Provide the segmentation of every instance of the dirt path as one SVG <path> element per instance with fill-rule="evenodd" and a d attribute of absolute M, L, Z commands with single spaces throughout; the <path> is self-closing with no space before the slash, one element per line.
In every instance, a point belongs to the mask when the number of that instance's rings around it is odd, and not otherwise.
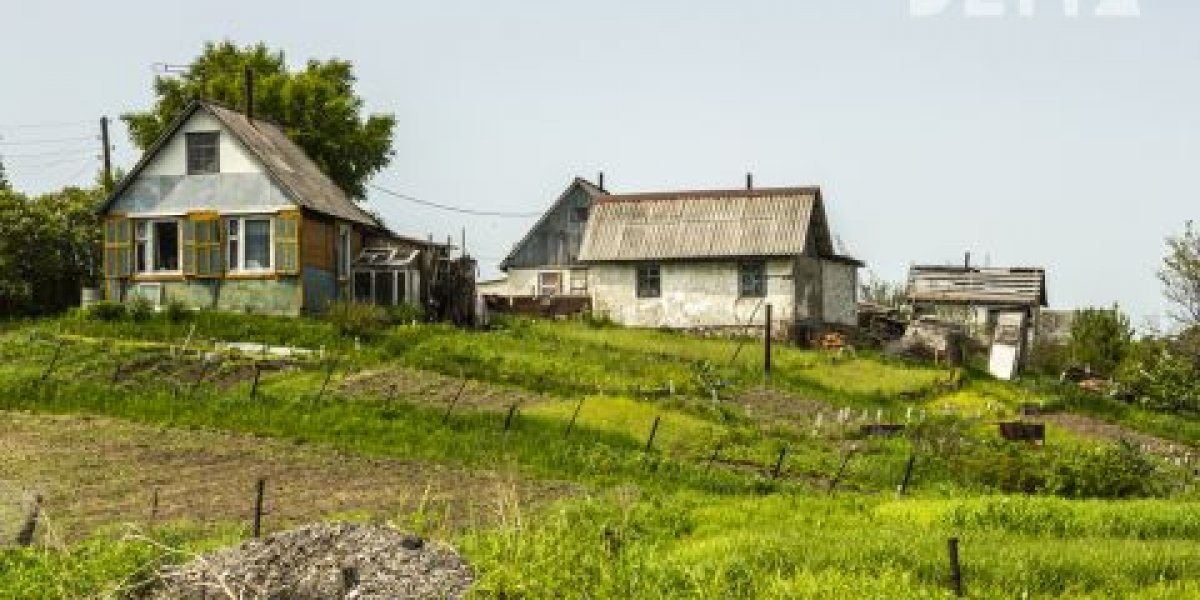
<path fill-rule="evenodd" d="M 158 497 L 156 520 L 184 519 L 204 523 L 249 522 L 256 479 L 265 476 L 267 483 L 267 525 L 273 529 L 326 516 L 352 513 L 377 518 L 393 518 L 420 510 L 423 519 L 451 531 L 510 518 L 512 510 L 523 510 L 579 491 L 573 484 L 523 480 L 512 474 L 472 471 L 442 465 L 390 459 L 373 459 L 285 441 L 214 432 L 167 429 L 102 418 L 47 416 L 0 412 L 0 504 L 7 502 L 9 509 L 0 513 L 11 522 L 0 522 L 0 536 L 16 529 L 11 508 L 15 498 L 32 491 L 44 496 L 44 525 L 61 539 L 73 539 L 107 523 L 150 523 L 155 489 Z"/>

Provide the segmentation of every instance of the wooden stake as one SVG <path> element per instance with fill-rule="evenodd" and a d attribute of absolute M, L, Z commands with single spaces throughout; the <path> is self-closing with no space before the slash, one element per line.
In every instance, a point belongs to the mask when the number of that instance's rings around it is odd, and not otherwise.
<path fill-rule="evenodd" d="M 568 437 L 571 433 L 582 408 L 585 398 L 586 397 L 581 397 L 579 400 L 567 427 L 564 434 L 564 438 Z"/>
<path fill-rule="evenodd" d="M 254 507 L 252 530 L 253 529 L 253 538 L 260 538 L 261 534 L 261 529 L 265 490 L 265 478 L 259 478 L 256 483 L 256 493 Z"/>
<path fill-rule="evenodd" d="M 775 466 L 772 473 L 772 479 L 778 479 L 782 471 L 783 464 L 787 453 L 787 447 L 783 446 L 780 450 Z"/>
<path fill-rule="evenodd" d="M 505 432 L 509 431 L 515 415 L 517 408 L 517 404 L 513 403 L 510 407 L 507 413 L 504 424 L 504 430 Z"/>
<path fill-rule="evenodd" d="M 261 368 L 257 362 L 253 364 L 254 372 L 254 377 L 250 394 L 250 399 L 255 399 L 257 394 L 257 390 L 259 385 L 261 373 Z"/>
<path fill-rule="evenodd" d="M 464 377 L 457 392 L 448 405 L 446 411 L 443 416 L 442 423 L 444 426 L 448 421 L 452 411 L 462 394 L 468 382 L 468 380 Z"/>
<path fill-rule="evenodd" d="M 330 381 L 339 361 L 339 357 L 335 355 L 331 361 L 322 385 L 317 394 L 316 398 L 317 402 L 321 399 Z"/>
<path fill-rule="evenodd" d="M 771 376 L 772 364 L 772 304 L 765 304 L 765 310 L 764 333 L 764 381 L 769 382 Z"/>
<path fill-rule="evenodd" d="M 914 466 L 915 466 L 916 454 L 914 453 L 910 455 L 907 461 L 903 477 L 898 489 L 898 495 L 902 495 L 906 494 Z"/>
<path fill-rule="evenodd" d="M 844 474 L 850 460 L 855 452 L 855 448 L 851 447 L 845 454 L 838 471 L 834 478 L 830 482 L 828 490 L 828 493 L 832 495 Z"/>
<path fill-rule="evenodd" d="M 660 416 L 656 416 L 652 426 L 651 431 L 645 446 L 644 452 L 648 453 L 652 450 L 655 437 L 659 426 L 660 420 Z"/>
<path fill-rule="evenodd" d="M 951 537 L 948 541 L 948 554 L 950 570 L 950 586 L 956 597 L 964 597 L 964 592 L 959 557 L 959 539 Z"/>

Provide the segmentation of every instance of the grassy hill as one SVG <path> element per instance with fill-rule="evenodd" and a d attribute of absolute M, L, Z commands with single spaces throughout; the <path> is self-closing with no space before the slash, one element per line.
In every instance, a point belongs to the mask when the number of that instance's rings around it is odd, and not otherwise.
<path fill-rule="evenodd" d="M 382 327 L 357 343 L 321 321 L 201 313 L 103 321 L 79 316 L 9 324 L 0 335 L 0 413 L 5 429 L 0 479 L 45 492 L 49 524 L 38 547 L 0 550 L 0 596 L 59 598 L 119 589 L 132 594 L 152 580 L 153 568 L 245 536 L 244 512 L 255 476 L 269 477 L 275 529 L 321 517 L 387 521 L 456 543 L 478 569 L 478 597 L 797 598 L 914 598 L 947 596 L 946 539 L 961 539 L 965 583 L 971 597 L 1164 598 L 1200 596 L 1200 529 L 1190 456 L 1200 435 L 1196 422 L 1142 410 L 1046 382 L 1001 383 L 974 371 L 963 374 L 863 353 L 851 358 L 776 345 L 773 377 L 764 382 L 759 344 L 573 322 L 511 321 L 489 332 L 468 332 L 432 325 Z M 1047 444 L 1040 448 L 998 440 L 995 421 L 1014 418 L 1023 403 L 1047 409 Z M 218 341 L 301 346 L 318 352 L 284 362 L 222 351 Z M 859 428 L 874 422 L 905 424 L 903 436 L 868 437 Z M 895 492 L 911 459 L 914 466 L 905 497 Z"/>

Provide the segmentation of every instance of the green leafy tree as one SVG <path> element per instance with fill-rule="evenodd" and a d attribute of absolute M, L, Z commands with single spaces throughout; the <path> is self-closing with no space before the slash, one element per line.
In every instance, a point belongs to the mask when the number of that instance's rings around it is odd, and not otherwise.
<path fill-rule="evenodd" d="M 0 316 L 54 312 L 78 304 L 80 287 L 94 285 L 97 272 L 102 232 L 94 210 L 102 195 L 100 188 L 69 188 L 31 198 L 10 189 L 0 189 Z"/>
<path fill-rule="evenodd" d="M 12 191 L 11 183 L 8 181 L 7 174 L 5 167 L 2 160 L 0 160 L 0 192 Z"/>
<path fill-rule="evenodd" d="M 206 44 L 203 51 L 180 76 L 155 78 L 154 87 L 157 100 L 153 110 L 122 115 L 135 143 L 144 150 L 154 143 L 194 98 L 201 98 L 234 107 L 244 107 L 244 68 L 248 66 L 254 71 L 254 115 L 276 122 L 350 197 L 364 198 L 366 182 L 389 163 L 393 155 L 392 145 L 395 120 L 390 114 L 373 114 L 363 118 L 363 101 L 353 90 L 355 79 L 351 63 L 336 59 L 324 61 L 309 60 L 301 70 L 288 70 L 282 51 L 272 51 L 262 44 L 240 48 L 230 41 Z"/>
<path fill-rule="evenodd" d="M 1071 329 L 1070 351 L 1077 364 L 1087 365 L 1095 373 L 1106 376 L 1111 375 L 1129 352 L 1132 343 L 1133 333 L 1128 317 L 1115 306 L 1111 309 L 1090 308 L 1077 311 Z"/>
<path fill-rule="evenodd" d="M 1200 231 L 1195 228 L 1194 223 L 1188 220 L 1183 235 L 1168 237 L 1168 251 L 1158 276 L 1163 285 L 1166 299 L 1175 307 L 1172 316 L 1186 326 L 1200 326 Z"/>

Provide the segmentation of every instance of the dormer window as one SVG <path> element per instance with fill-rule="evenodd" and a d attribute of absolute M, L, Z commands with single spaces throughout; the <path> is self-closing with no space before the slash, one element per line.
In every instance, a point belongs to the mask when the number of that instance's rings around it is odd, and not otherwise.
<path fill-rule="evenodd" d="M 219 132 L 191 132 L 185 134 L 186 146 L 187 174 L 192 175 L 218 173 L 220 169 L 219 152 Z"/>

